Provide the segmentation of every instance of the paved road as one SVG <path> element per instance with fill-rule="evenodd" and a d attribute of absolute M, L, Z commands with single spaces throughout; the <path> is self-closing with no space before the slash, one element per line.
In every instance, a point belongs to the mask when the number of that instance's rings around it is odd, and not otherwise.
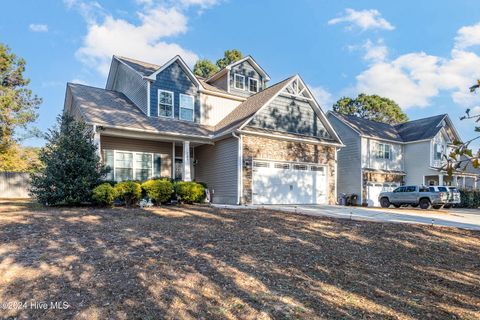
<path fill-rule="evenodd" d="M 462 209 L 424 210 L 412 208 L 391 208 L 387 209 L 377 208 L 349 207 L 321 205 L 265 205 L 263 206 L 249 206 L 247 207 L 256 208 L 263 207 L 271 209 L 305 214 L 319 216 L 325 216 L 361 220 L 402 223 L 430 224 L 444 226 L 455 227 L 467 229 L 480 230 L 480 209 Z M 234 208 L 240 206 L 229 206 L 227 207 Z M 245 208 L 244 205 L 239 208 Z"/>

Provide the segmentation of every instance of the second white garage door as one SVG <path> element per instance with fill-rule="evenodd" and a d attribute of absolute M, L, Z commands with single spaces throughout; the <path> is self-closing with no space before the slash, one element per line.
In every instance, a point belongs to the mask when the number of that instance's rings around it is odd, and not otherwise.
<path fill-rule="evenodd" d="M 327 175 L 325 166 L 297 163 L 276 162 L 255 160 L 253 163 L 253 180 L 252 189 L 253 195 L 252 200 L 253 204 L 325 204 L 327 201 Z"/>

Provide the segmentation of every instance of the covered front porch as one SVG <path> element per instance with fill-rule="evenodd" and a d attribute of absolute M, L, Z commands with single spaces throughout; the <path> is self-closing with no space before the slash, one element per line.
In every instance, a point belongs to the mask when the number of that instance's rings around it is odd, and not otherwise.
<path fill-rule="evenodd" d="M 424 184 L 431 186 L 435 185 L 444 186 L 454 186 L 460 189 L 468 189 L 473 190 L 480 189 L 480 184 L 479 177 L 471 174 L 454 174 L 450 176 L 446 174 L 440 173 L 437 175 L 429 175 L 424 177 Z"/>
<path fill-rule="evenodd" d="M 194 139 L 160 136 L 162 135 L 140 134 L 133 134 L 130 132 L 111 130 L 97 130 L 94 140 L 98 147 L 98 151 L 102 161 L 110 170 L 105 179 L 115 181 L 135 180 L 142 181 L 154 178 L 169 178 L 174 180 L 191 181 L 195 179 L 195 148 L 205 144 L 211 144 L 211 142 Z"/>

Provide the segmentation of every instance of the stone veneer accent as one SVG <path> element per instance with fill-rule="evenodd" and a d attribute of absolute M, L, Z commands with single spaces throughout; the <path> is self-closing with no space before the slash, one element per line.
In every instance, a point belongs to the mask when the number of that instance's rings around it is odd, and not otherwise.
<path fill-rule="evenodd" d="M 403 184 L 404 180 L 404 175 L 389 173 L 367 172 L 363 172 L 363 181 L 362 198 L 364 202 L 367 197 L 367 184 L 368 182 L 379 183 L 396 183 L 400 185 Z"/>
<path fill-rule="evenodd" d="M 253 159 L 257 159 L 278 161 L 301 162 L 315 163 L 327 166 L 328 196 L 328 203 L 333 205 L 336 201 L 335 188 L 336 183 L 335 178 L 335 147 L 326 145 L 321 145 L 299 142 L 294 142 L 250 135 L 243 135 L 243 161 L 248 161 L 250 165 L 247 167 L 243 166 L 243 191 L 242 202 L 249 205 L 252 201 L 252 173 Z"/>

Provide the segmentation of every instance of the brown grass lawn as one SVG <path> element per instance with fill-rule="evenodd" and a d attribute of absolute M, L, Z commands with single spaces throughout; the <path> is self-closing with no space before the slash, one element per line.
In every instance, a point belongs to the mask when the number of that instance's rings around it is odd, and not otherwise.
<path fill-rule="evenodd" d="M 0 203 L 0 319 L 8 317 L 54 319 L 312 319 L 320 318 L 366 319 L 480 319 L 480 233 L 452 228 L 339 220 L 265 211 L 217 209 L 197 206 L 171 207 L 148 209 L 39 208 L 25 203 Z M 69 309 L 43 309 L 44 304 L 56 301 L 68 303 Z"/>

